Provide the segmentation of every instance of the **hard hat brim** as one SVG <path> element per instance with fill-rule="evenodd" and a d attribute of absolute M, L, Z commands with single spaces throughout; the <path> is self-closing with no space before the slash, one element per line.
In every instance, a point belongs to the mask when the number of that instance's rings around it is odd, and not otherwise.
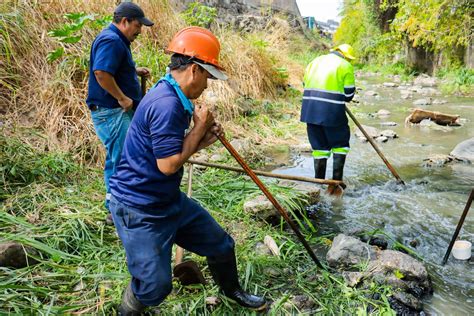
<path fill-rule="evenodd" d="M 229 79 L 227 78 L 229 77 L 216 67 L 210 64 L 205 64 L 200 62 L 194 61 L 192 62 L 196 64 L 197 64 L 209 72 L 212 77 L 211 79 L 225 80 Z"/>

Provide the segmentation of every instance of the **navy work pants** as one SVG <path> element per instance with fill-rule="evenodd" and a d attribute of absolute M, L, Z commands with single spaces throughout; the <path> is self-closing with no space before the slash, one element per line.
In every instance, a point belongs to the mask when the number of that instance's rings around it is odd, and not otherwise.
<path fill-rule="evenodd" d="M 160 304 L 172 290 L 171 254 L 174 242 L 183 248 L 201 256 L 216 257 L 225 256 L 233 252 L 234 242 L 231 236 L 227 234 L 204 208 L 195 201 L 189 198 L 182 192 L 177 202 L 159 208 L 147 210 L 131 207 L 122 203 L 112 196 L 110 203 L 110 208 L 118 234 L 126 251 L 128 268 L 132 278 L 131 284 L 133 292 L 138 300 L 144 305 L 153 306 Z"/>

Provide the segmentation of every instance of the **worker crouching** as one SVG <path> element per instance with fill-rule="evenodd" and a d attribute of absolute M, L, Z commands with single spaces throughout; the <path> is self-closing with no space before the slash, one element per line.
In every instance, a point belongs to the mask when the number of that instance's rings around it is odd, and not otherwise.
<path fill-rule="evenodd" d="M 126 252 L 128 268 L 132 278 L 124 292 L 119 311 L 120 315 L 139 315 L 146 307 L 159 305 L 172 290 L 171 256 L 173 243 L 201 256 L 206 256 L 211 274 L 225 295 L 245 307 L 260 310 L 266 307 L 265 298 L 248 294 L 240 287 L 234 250 L 234 241 L 199 203 L 187 197 L 179 188 L 183 173 L 183 165 L 191 155 L 215 142 L 223 132 L 222 127 L 216 123 L 212 114 L 206 106 L 194 107 L 190 100 L 198 98 L 207 87 L 207 79 L 227 79 L 218 61 L 220 45 L 216 37 L 208 30 L 197 27 L 188 27 L 177 33 L 168 47 L 168 52 L 172 54 L 168 72 L 145 96 L 138 107 L 126 138 L 121 161 L 110 184 L 112 195 L 110 206 L 116 228 Z M 189 130 L 191 119 L 195 125 Z"/>

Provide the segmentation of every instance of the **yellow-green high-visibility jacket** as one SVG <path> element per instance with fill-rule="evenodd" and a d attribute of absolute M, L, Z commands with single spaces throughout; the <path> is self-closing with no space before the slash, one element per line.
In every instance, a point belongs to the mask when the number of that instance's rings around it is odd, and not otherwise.
<path fill-rule="evenodd" d="M 355 93 L 355 82 L 353 66 L 337 52 L 333 52 L 316 58 L 306 67 L 304 78 L 304 93 L 300 121 L 307 123 L 326 126 L 339 126 L 349 124 L 345 112 L 345 102 L 349 102 L 353 97 Z"/>

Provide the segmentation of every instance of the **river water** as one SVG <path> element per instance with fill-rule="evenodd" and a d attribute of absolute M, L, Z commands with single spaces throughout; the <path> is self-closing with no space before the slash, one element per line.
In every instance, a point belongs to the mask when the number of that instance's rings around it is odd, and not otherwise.
<path fill-rule="evenodd" d="M 351 151 L 347 158 L 345 169 L 344 180 L 348 186 L 342 201 L 334 202 L 323 194 L 320 211 L 324 222 L 329 228 L 321 228 L 325 231 L 341 232 L 350 231 L 358 228 L 368 230 L 381 229 L 407 246 L 412 239 L 418 241 L 418 246 L 413 249 L 423 258 L 432 278 L 434 287 L 434 295 L 423 303 L 426 312 L 436 315 L 474 315 L 474 259 L 467 261 L 458 261 L 451 256 L 444 267 L 440 264 L 465 205 L 470 192 L 474 185 L 474 165 L 461 163 L 431 168 L 423 167 L 423 159 L 436 154 L 449 154 L 458 143 L 474 136 L 474 95 L 469 97 L 436 95 L 431 98 L 448 101 L 444 104 L 417 106 L 412 105 L 415 100 L 427 97 L 413 92 L 413 98 L 404 100 L 400 96 L 400 88 L 390 88 L 382 86 L 380 79 L 374 76 L 359 78 L 358 85 L 362 88 L 359 106 L 351 106 L 361 124 L 372 126 L 382 130 L 391 128 L 400 137 L 378 145 L 406 183 L 406 187 L 396 184 L 393 177 L 369 143 L 363 143 L 352 134 L 351 139 Z M 460 114 L 463 126 L 446 128 L 411 126 L 405 126 L 404 121 L 413 107 L 417 107 L 449 114 Z M 309 153 L 290 157 L 290 164 L 273 172 L 311 177 L 314 175 L 312 158 Z M 474 242 L 474 205 L 464 223 L 459 238 Z M 383 108 L 391 112 L 390 116 L 383 118 L 371 115 Z M 380 126 L 383 121 L 397 122 L 397 126 Z M 370 89 L 380 94 L 376 97 L 364 95 Z M 331 158 L 328 162 L 327 179 L 332 173 Z M 306 137 L 302 137 L 301 142 L 307 142 Z"/>

